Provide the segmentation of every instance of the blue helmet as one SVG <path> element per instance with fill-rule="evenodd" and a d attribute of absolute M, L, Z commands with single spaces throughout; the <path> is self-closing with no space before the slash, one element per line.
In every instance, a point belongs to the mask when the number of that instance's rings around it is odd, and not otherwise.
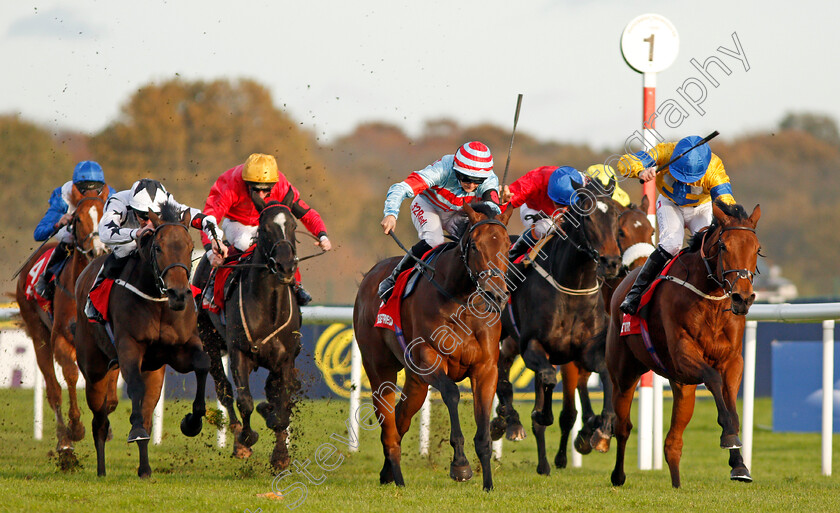
<path fill-rule="evenodd" d="M 569 166 L 562 166 L 554 170 L 549 179 L 547 192 L 550 199 L 556 203 L 561 205 L 568 206 L 571 204 L 576 191 L 576 187 L 581 187 L 583 180 L 580 172 L 574 168 Z"/>
<path fill-rule="evenodd" d="M 672 176 L 677 180 L 684 183 L 692 183 L 703 177 L 709 165 L 711 158 L 711 151 L 708 144 L 703 144 L 686 154 L 670 165 L 669 170 Z M 698 136 L 689 136 L 680 140 L 676 145 L 673 151 L 673 155 L 678 155 L 690 148 L 702 139 Z"/>
<path fill-rule="evenodd" d="M 88 181 L 105 183 L 104 173 L 101 166 L 96 161 L 81 161 L 75 166 L 71 181 L 75 184 Z"/>

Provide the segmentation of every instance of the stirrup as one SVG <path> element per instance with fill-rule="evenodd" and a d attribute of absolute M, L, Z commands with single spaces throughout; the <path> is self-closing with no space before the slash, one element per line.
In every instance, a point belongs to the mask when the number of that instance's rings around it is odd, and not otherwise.
<path fill-rule="evenodd" d="M 296 300 L 300 306 L 304 306 L 312 301 L 312 296 L 300 285 L 296 285 L 295 290 Z"/>

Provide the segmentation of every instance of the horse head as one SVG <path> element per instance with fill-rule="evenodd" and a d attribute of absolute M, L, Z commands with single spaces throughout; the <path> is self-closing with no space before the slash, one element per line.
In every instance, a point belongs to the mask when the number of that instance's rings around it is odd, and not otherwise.
<path fill-rule="evenodd" d="M 567 213 L 563 215 L 564 229 L 568 235 L 568 240 L 580 250 L 592 258 L 597 264 L 597 272 L 599 276 L 611 278 L 617 276 L 621 266 L 621 255 L 617 241 L 618 233 L 618 204 L 610 198 L 616 181 L 612 177 L 607 187 L 594 180 L 585 185 L 575 184 L 576 193 Z"/>
<path fill-rule="evenodd" d="M 289 208 L 280 202 L 274 201 L 266 203 L 258 196 L 255 200 L 255 205 L 260 215 L 257 236 L 257 250 L 270 272 L 279 276 L 282 282 L 290 282 L 294 279 L 294 275 L 298 265 L 298 258 L 296 254 L 296 244 L 295 237 L 296 221 Z"/>
<path fill-rule="evenodd" d="M 618 236 L 617 241 L 622 257 L 622 263 L 629 271 L 641 265 L 655 248 L 652 244 L 654 229 L 649 220 L 646 213 L 649 207 L 649 201 L 648 196 L 644 195 L 641 204 L 638 208 L 632 203 L 618 215 Z"/>
<path fill-rule="evenodd" d="M 505 280 L 508 266 L 507 252 L 510 244 L 506 226 L 514 209 L 509 208 L 497 217 L 491 208 L 484 204 L 477 204 L 474 208 L 465 202 L 463 210 L 470 222 L 459 241 L 459 249 L 468 274 L 481 295 L 496 308 L 503 308 L 509 296 Z"/>
<path fill-rule="evenodd" d="M 753 287 L 753 279 L 757 271 L 757 261 L 761 248 L 755 229 L 761 214 L 760 206 L 756 205 L 749 217 L 741 205 L 727 205 L 716 201 L 713 205 L 714 222 L 704 237 L 705 244 L 701 244 L 702 254 L 710 277 L 730 295 L 732 312 L 737 315 L 746 315 L 756 296 Z"/>
<path fill-rule="evenodd" d="M 71 230 L 73 235 L 75 250 L 91 259 L 104 254 L 106 249 L 99 236 L 98 226 L 104 210 L 104 205 L 108 197 L 109 191 L 106 185 L 99 189 L 89 189 L 83 192 L 73 187 L 70 199 L 75 208 L 71 224 Z"/>
<path fill-rule="evenodd" d="M 168 305 L 172 310 L 181 311 L 185 309 L 188 299 L 192 300 L 190 281 L 191 254 L 194 248 L 193 241 L 189 233 L 190 213 L 189 208 L 180 213 L 178 206 L 173 203 L 168 202 L 162 205 L 160 216 L 149 210 L 149 217 L 154 227 L 154 232 L 141 240 L 141 254 L 151 263 L 155 283 L 161 294 L 168 296 Z"/>

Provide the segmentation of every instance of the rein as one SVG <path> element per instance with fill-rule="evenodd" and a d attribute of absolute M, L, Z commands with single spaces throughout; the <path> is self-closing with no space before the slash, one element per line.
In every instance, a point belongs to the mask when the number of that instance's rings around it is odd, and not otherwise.
<path fill-rule="evenodd" d="M 77 235 L 77 231 L 76 224 L 79 219 L 78 214 L 80 209 L 78 208 L 86 201 L 96 201 L 104 206 L 104 200 L 97 196 L 95 197 L 84 197 L 78 202 L 76 210 L 74 211 L 72 223 L 73 229 L 74 249 L 86 257 L 94 251 L 94 248 L 85 250 L 83 246 L 91 239 L 99 235 L 98 226 L 94 227 L 94 230 L 86 237 L 80 241 Z"/>
<path fill-rule="evenodd" d="M 755 230 L 751 228 L 743 226 L 736 226 L 734 227 L 724 227 L 720 229 L 717 240 L 711 247 L 718 247 L 718 253 L 714 256 L 706 257 L 704 250 L 705 242 L 708 231 L 704 233 L 702 239 L 700 247 L 700 255 L 706 268 L 707 274 L 707 278 L 723 289 L 727 296 L 731 295 L 731 290 L 734 284 L 727 279 L 726 275 L 732 273 L 737 273 L 737 279 L 747 279 L 752 285 L 755 273 L 747 269 L 722 269 L 723 264 L 721 256 L 721 252 L 725 250 L 722 240 L 723 233 L 727 231 L 742 230 L 751 232 L 755 235 Z M 717 278 L 717 274 L 712 272 L 709 262 L 713 258 L 717 258 L 717 269 L 720 273 L 720 279 Z"/>
<path fill-rule="evenodd" d="M 164 222 L 157 226 L 154 231 L 150 251 L 150 258 L 152 266 L 155 283 L 161 296 L 165 296 L 167 289 L 164 282 L 164 277 L 168 271 L 174 268 L 183 268 L 187 274 L 188 281 L 191 274 L 190 268 L 182 262 L 176 262 L 167 266 L 161 271 L 158 264 L 156 254 L 154 250 L 158 233 L 164 226 L 178 226 L 189 232 L 188 228 L 183 224 L 175 222 Z M 132 287 L 125 287 L 133 292 L 137 293 L 140 291 Z M 151 297 L 141 293 L 141 297 L 148 299 Z"/>

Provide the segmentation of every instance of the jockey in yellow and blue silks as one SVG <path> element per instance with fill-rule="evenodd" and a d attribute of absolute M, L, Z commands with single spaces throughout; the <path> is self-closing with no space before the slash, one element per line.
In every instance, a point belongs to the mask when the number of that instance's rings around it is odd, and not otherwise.
<path fill-rule="evenodd" d="M 89 190 L 101 190 L 105 185 L 105 177 L 101 166 L 96 161 L 81 161 L 75 166 L 71 180 L 53 190 L 48 202 L 50 206 L 33 232 L 35 241 L 45 241 L 55 235 L 59 243 L 53 252 L 45 270 L 41 275 L 36 283 L 35 290 L 38 295 L 51 300 L 53 289 L 50 285 L 50 280 L 61 267 L 71 248 L 73 237 L 69 224 L 75 210 L 71 197 L 75 188 L 82 196 Z M 109 196 L 114 193 L 113 188 L 109 187 Z"/>
<path fill-rule="evenodd" d="M 697 136 L 688 136 L 675 143 L 661 143 L 647 152 L 642 151 L 622 156 L 617 165 L 619 172 L 624 176 L 637 177 L 646 182 L 655 178 L 659 195 L 656 201 L 656 212 L 659 238 L 658 246 L 641 269 L 633 285 L 619 308 L 630 315 L 636 314 L 643 292 L 661 271 L 672 256 L 676 255 L 683 245 L 684 231 L 686 227 L 692 235 L 701 229 L 710 225 L 712 220 L 712 201 L 719 200 L 728 204 L 735 204 L 730 182 L 720 158 L 711 152 L 708 143 L 691 150 L 657 175 L 656 169 L 670 161 L 673 155 L 678 155 L 690 148 L 702 139 Z"/>

